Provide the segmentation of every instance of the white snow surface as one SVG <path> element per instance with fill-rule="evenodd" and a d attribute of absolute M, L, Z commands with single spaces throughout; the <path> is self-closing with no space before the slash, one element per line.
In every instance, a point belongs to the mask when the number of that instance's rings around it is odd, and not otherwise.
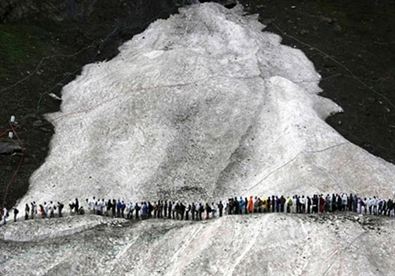
<path fill-rule="evenodd" d="M 277 213 L 240 216 L 230 216 L 202 222 L 194 222 L 163 220 L 149 220 L 130 225 L 122 225 L 97 217 L 97 225 L 93 226 L 95 217 L 75 217 L 58 220 L 40 220 L 33 222 L 18 222 L 10 227 L 18 225 L 21 240 L 28 240 L 49 228 L 55 229 L 70 228 L 69 233 L 63 239 L 55 232 L 51 238 L 44 240 L 27 242 L 4 241 L 0 239 L 0 275 L 196 275 L 392 275 L 395 270 L 395 240 L 391 238 L 395 233 L 395 219 L 373 218 L 379 221 L 358 221 L 354 217 L 316 216 Z M 85 220 L 92 225 L 82 232 L 76 226 Z M 13 231 L 0 229 L 0 235 Z M 33 223 L 35 234 L 30 230 Z"/>
<path fill-rule="evenodd" d="M 281 37 L 261 30 L 265 27 L 257 21 L 257 16 L 245 16 L 240 6 L 229 10 L 217 4 L 207 3 L 184 8 L 168 19 L 155 21 L 143 32 L 124 44 L 115 59 L 85 66 L 80 76 L 63 88 L 61 111 L 48 116 L 55 126 L 50 152 L 45 162 L 31 177 L 29 191 L 19 204 L 19 209 L 23 211 L 25 202 L 57 200 L 66 202 L 77 197 L 83 202 L 88 197 L 154 200 L 158 199 L 193 200 L 224 199 L 229 196 L 312 194 L 318 192 L 351 192 L 366 195 L 390 196 L 394 188 L 395 167 L 347 141 L 325 122 L 326 116 L 342 110 L 335 103 L 318 95 L 320 77 L 313 65 L 300 50 L 281 45 Z M 370 232 L 355 222 L 336 220 L 320 223 L 306 217 L 273 214 L 263 216 L 231 217 L 200 223 L 165 221 L 147 221 L 126 227 L 107 227 L 104 219 L 85 217 L 11 224 L 0 230 L 0 275 L 174 275 L 389 275 L 395 268 L 390 256 L 394 256 L 393 221 L 383 226 L 384 234 Z"/>

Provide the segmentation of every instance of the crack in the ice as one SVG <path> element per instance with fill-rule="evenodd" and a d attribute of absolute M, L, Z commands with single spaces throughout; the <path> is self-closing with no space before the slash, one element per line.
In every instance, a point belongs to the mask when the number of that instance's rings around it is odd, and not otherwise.
<path fill-rule="evenodd" d="M 218 75 L 210 76 L 191 82 L 180 83 L 167 85 L 162 85 L 142 88 L 136 89 L 131 90 L 130 92 L 135 92 L 148 91 L 156 89 L 167 88 L 178 88 L 188 86 L 195 85 L 199 83 L 204 82 L 208 80 L 216 77 L 231 78 L 239 80 L 249 80 L 258 78 L 262 78 L 261 77 L 260 75 L 255 75 L 243 77 L 228 76 L 219 74 Z M 53 122 L 68 116 L 77 115 L 81 113 L 87 113 L 101 106 L 119 98 L 124 97 L 125 97 L 125 95 L 117 95 L 92 107 L 88 109 L 80 110 L 67 113 L 61 115 L 55 118 L 51 119 Z M 131 98 L 132 97 L 136 95 L 129 95 L 131 96 L 126 96 L 127 99 Z"/>
<path fill-rule="evenodd" d="M 295 156 L 285 163 L 270 172 L 266 175 L 254 185 L 248 188 L 248 191 L 251 190 L 260 184 L 269 177 L 278 171 L 294 161 L 302 154 L 310 154 L 321 153 L 343 145 L 346 144 L 347 144 L 347 142 L 343 142 L 328 147 L 326 148 L 314 151 L 310 151 L 302 150 L 298 152 Z"/>

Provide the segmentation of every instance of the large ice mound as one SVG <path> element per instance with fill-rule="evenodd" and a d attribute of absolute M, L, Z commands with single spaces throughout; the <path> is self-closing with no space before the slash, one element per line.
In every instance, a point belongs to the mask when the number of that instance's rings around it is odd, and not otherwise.
<path fill-rule="evenodd" d="M 65 237 L 52 237 L 44 241 L 20 242 L 0 241 L 0 275 L 166 275 L 170 276 L 179 275 L 322 275 L 392 275 L 395 268 L 393 257 L 395 253 L 395 238 L 393 240 L 395 220 L 380 220 L 373 226 L 355 222 L 352 218 L 323 217 L 292 214 L 268 214 L 237 216 L 229 216 L 218 219 L 200 222 L 149 220 L 138 223 L 133 227 L 121 227 L 97 225 Z M 33 229 L 46 232 L 47 228 L 54 229 L 57 222 L 51 219 L 34 221 L 40 225 Z M 23 235 L 27 235 L 30 226 L 24 222 L 17 228 Z M 73 217 L 64 223 L 64 227 L 80 222 L 84 218 Z"/>
<path fill-rule="evenodd" d="M 282 45 L 279 36 L 261 30 L 265 27 L 257 21 L 257 17 L 244 15 L 240 6 L 229 10 L 217 4 L 209 3 L 181 9 L 179 13 L 166 20 L 159 20 L 150 25 L 148 29 L 123 45 L 118 56 L 109 61 L 87 65 L 80 76 L 63 88 L 61 111 L 48 116 L 56 127 L 47 161 L 31 177 L 30 190 L 21 203 L 37 200 L 69 200 L 76 196 L 83 198 L 94 195 L 105 198 L 150 199 L 194 199 L 222 198 L 232 195 L 305 193 L 343 191 L 364 194 L 391 195 L 395 182 L 395 167 L 350 143 L 324 122 L 329 114 L 341 111 L 340 107 L 328 99 L 318 96 L 320 75 L 316 72 L 313 65 L 301 51 Z"/>

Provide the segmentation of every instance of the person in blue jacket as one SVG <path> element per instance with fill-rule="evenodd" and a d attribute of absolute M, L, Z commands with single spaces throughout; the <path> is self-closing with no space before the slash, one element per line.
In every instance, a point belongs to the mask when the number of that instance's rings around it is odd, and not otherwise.
<path fill-rule="evenodd" d="M 240 196 L 239 201 L 239 214 L 242 214 L 243 212 L 244 209 L 245 211 L 245 203 L 244 199 Z"/>
<path fill-rule="evenodd" d="M 142 205 L 142 219 L 146 219 L 148 216 L 148 206 L 146 202 L 143 202 Z"/>

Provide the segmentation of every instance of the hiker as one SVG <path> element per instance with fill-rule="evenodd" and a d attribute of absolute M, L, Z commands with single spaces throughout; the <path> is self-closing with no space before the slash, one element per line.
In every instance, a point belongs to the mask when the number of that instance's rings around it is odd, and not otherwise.
<path fill-rule="evenodd" d="M 139 213 L 141 208 L 136 201 L 135 207 L 134 207 L 136 215 L 134 216 L 136 216 L 136 220 L 140 219 L 139 218 Z"/>
<path fill-rule="evenodd" d="M 146 202 L 143 202 L 142 205 L 142 211 L 141 218 L 143 219 L 147 219 L 148 217 L 148 206 Z"/>
<path fill-rule="evenodd" d="M 88 201 L 88 208 L 90 212 L 90 213 L 94 214 L 95 212 L 95 204 L 96 200 L 94 196 L 93 197 L 93 198 Z"/>
<path fill-rule="evenodd" d="M 348 199 L 347 194 L 343 193 L 341 200 L 341 202 L 342 200 L 341 211 L 347 211 L 348 201 Z"/>
<path fill-rule="evenodd" d="M 332 199 L 330 195 L 328 193 L 327 196 L 325 198 L 326 203 L 325 208 L 325 212 L 330 212 L 331 210 L 332 200 L 330 199 Z"/>
<path fill-rule="evenodd" d="M 192 221 L 193 220 L 195 220 L 196 208 L 196 207 L 195 203 L 192 203 L 191 210 Z"/>
<path fill-rule="evenodd" d="M 173 206 L 172 210 L 171 214 L 172 212 L 172 219 L 176 219 L 176 215 L 175 217 L 176 213 L 176 209 L 175 206 L 176 204 L 173 200 L 172 204 L 172 208 Z"/>
<path fill-rule="evenodd" d="M 79 206 L 79 203 L 78 198 L 75 198 L 74 209 L 75 207 L 75 211 L 78 215 Z"/>
<path fill-rule="evenodd" d="M 26 203 L 25 206 L 25 220 L 28 220 L 29 218 L 30 209 L 29 204 Z"/>
<path fill-rule="evenodd" d="M 126 205 L 126 217 L 127 219 L 131 219 L 132 209 L 133 209 L 132 205 L 133 206 L 132 202 L 128 202 Z M 110 203 L 111 205 L 111 202 Z"/>
<path fill-rule="evenodd" d="M 58 213 L 58 217 L 62 217 L 62 211 L 64 207 L 64 204 L 60 203 L 61 202 L 57 202 Z"/>
<path fill-rule="evenodd" d="M 191 204 L 188 204 L 188 207 L 186 208 L 185 219 L 185 220 L 189 220 L 189 213 L 190 213 L 192 208 Z"/>
<path fill-rule="evenodd" d="M 175 217 L 173 215 L 173 220 L 174 218 L 177 220 L 179 219 L 180 209 L 180 204 L 177 202 L 174 206 Z"/>
<path fill-rule="evenodd" d="M 292 209 L 293 202 L 291 197 L 288 197 L 286 203 L 286 212 L 289 213 L 291 212 L 291 207 Z"/>
<path fill-rule="evenodd" d="M 228 203 L 226 204 L 226 208 L 225 208 L 227 212 L 228 215 L 230 215 L 234 213 L 234 205 L 233 198 L 228 198 Z"/>
<path fill-rule="evenodd" d="M 46 218 L 46 214 L 45 211 L 44 206 L 40 204 L 39 207 L 39 211 L 42 219 Z"/>
<path fill-rule="evenodd" d="M 209 214 L 210 214 L 212 210 L 210 205 L 207 203 L 205 205 L 206 216 L 206 220 L 209 219 Z"/>
<path fill-rule="evenodd" d="M 163 218 L 163 210 L 164 208 L 162 200 L 159 200 L 158 203 L 158 218 Z"/>
<path fill-rule="evenodd" d="M 73 210 L 75 206 L 73 202 L 71 200 L 69 203 L 69 207 L 70 215 L 72 215 L 72 210 Z"/>
<path fill-rule="evenodd" d="M 168 204 L 167 199 L 164 203 L 164 208 L 163 206 L 164 210 L 164 218 L 168 218 L 167 217 Z"/>
<path fill-rule="evenodd" d="M 6 207 L 2 207 L 4 208 L 0 209 L 0 211 L 2 211 L 0 215 L 0 219 L 2 219 L 2 225 L 6 225 L 7 223 L 7 217 L 9 216 L 8 211 Z"/>
<path fill-rule="evenodd" d="M 157 202 L 154 201 L 152 205 L 153 208 L 154 218 L 158 218 L 158 207 L 159 207 L 157 203 Z"/>
<path fill-rule="evenodd" d="M 44 209 L 46 217 L 48 216 L 49 212 L 49 203 L 48 205 L 45 201 L 44 203 Z"/>
<path fill-rule="evenodd" d="M 116 217 L 119 218 L 121 213 L 121 203 L 120 199 L 118 199 L 116 205 Z"/>
<path fill-rule="evenodd" d="M 34 218 L 37 213 L 37 209 L 36 202 L 34 201 L 32 202 L 31 203 L 31 219 L 35 219 Z"/>
<path fill-rule="evenodd" d="M 112 203 L 110 199 L 105 203 L 105 216 L 110 216 L 112 205 Z"/>
<path fill-rule="evenodd" d="M 357 200 L 357 213 L 360 214 L 362 213 L 362 200 L 363 199 L 359 198 Z"/>
<path fill-rule="evenodd" d="M 105 214 L 105 210 L 106 204 L 104 198 L 102 198 L 101 202 L 99 204 L 99 209 L 100 215 L 104 215 Z"/>
<path fill-rule="evenodd" d="M 260 214 L 260 200 L 256 195 L 254 198 L 253 208 L 253 212 L 256 213 L 258 213 L 259 212 Z"/>
<path fill-rule="evenodd" d="M 242 197 L 240 197 L 239 200 L 239 210 L 238 214 L 243 214 L 243 213 L 245 210 L 246 203 Z"/>
<path fill-rule="evenodd" d="M 122 199 L 121 204 L 121 216 L 122 218 L 126 217 L 124 216 L 124 212 L 126 207 L 126 205 Z M 103 202 L 104 204 L 104 201 Z"/>
<path fill-rule="evenodd" d="M 148 218 L 152 218 L 153 206 L 150 202 L 150 201 L 147 202 L 148 210 Z"/>
<path fill-rule="evenodd" d="M 202 215 L 204 211 L 204 207 L 202 203 L 199 203 L 198 212 L 198 219 L 201 220 L 202 220 Z"/>
<path fill-rule="evenodd" d="M 320 213 L 324 213 L 325 211 L 325 203 L 326 205 L 325 198 L 324 200 L 322 193 L 319 198 L 319 209 L 320 207 L 319 211 Z"/>
<path fill-rule="evenodd" d="M 250 214 L 254 212 L 254 205 L 253 196 L 250 196 L 250 197 L 247 204 L 248 205 L 247 208 L 248 213 L 250 213 Z"/>
<path fill-rule="evenodd" d="M 181 201 L 180 205 L 179 209 L 180 207 L 181 220 L 184 220 L 184 215 L 186 208 L 186 207 Z"/>
<path fill-rule="evenodd" d="M 394 208 L 394 201 L 393 203 L 392 199 L 389 199 L 387 203 L 387 209 L 385 215 L 388 215 L 389 218 L 391 215 L 391 213 Z"/>
<path fill-rule="evenodd" d="M 244 211 L 243 209 L 244 213 L 244 214 L 248 214 L 248 200 L 246 196 L 244 199 Z"/>
<path fill-rule="evenodd" d="M 14 222 L 18 221 L 17 220 L 17 216 L 19 212 L 20 211 L 16 208 L 15 207 L 13 211 L 14 215 Z"/>
<path fill-rule="evenodd" d="M 302 197 L 299 199 L 300 203 L 300 207 L 301 207 L 300 209 L 301 213 L 305 213 L 306 211 L 306 200 L 303 194 Z"/>
<path fill-rule="evenodd" d="M 168 203 L 168 218 L 171 219 L 172 209 L 173 205 L 172 207 L 172 203 L 170 200 Z"/>
<path fill-rule="evenodd" d="M 51 200 L 50 203 L 48 205 L 49 218 L 54 218 L 54 208 L 53 203 Z"/>
<path fill-rule="evenodd" d="M 117 204 L 115 199 L 112 200 L 111 211 L 112 217 L 115 217 L 116 215 L 116 206 Z"/>
<path fill-rule="evenodd" d="M 222 217 L 223 213 L 223 209 L 224 207 L 221 201 L 220 200 L 218 205 L 217 205 L 219 212 L 219 217 Z"/>

